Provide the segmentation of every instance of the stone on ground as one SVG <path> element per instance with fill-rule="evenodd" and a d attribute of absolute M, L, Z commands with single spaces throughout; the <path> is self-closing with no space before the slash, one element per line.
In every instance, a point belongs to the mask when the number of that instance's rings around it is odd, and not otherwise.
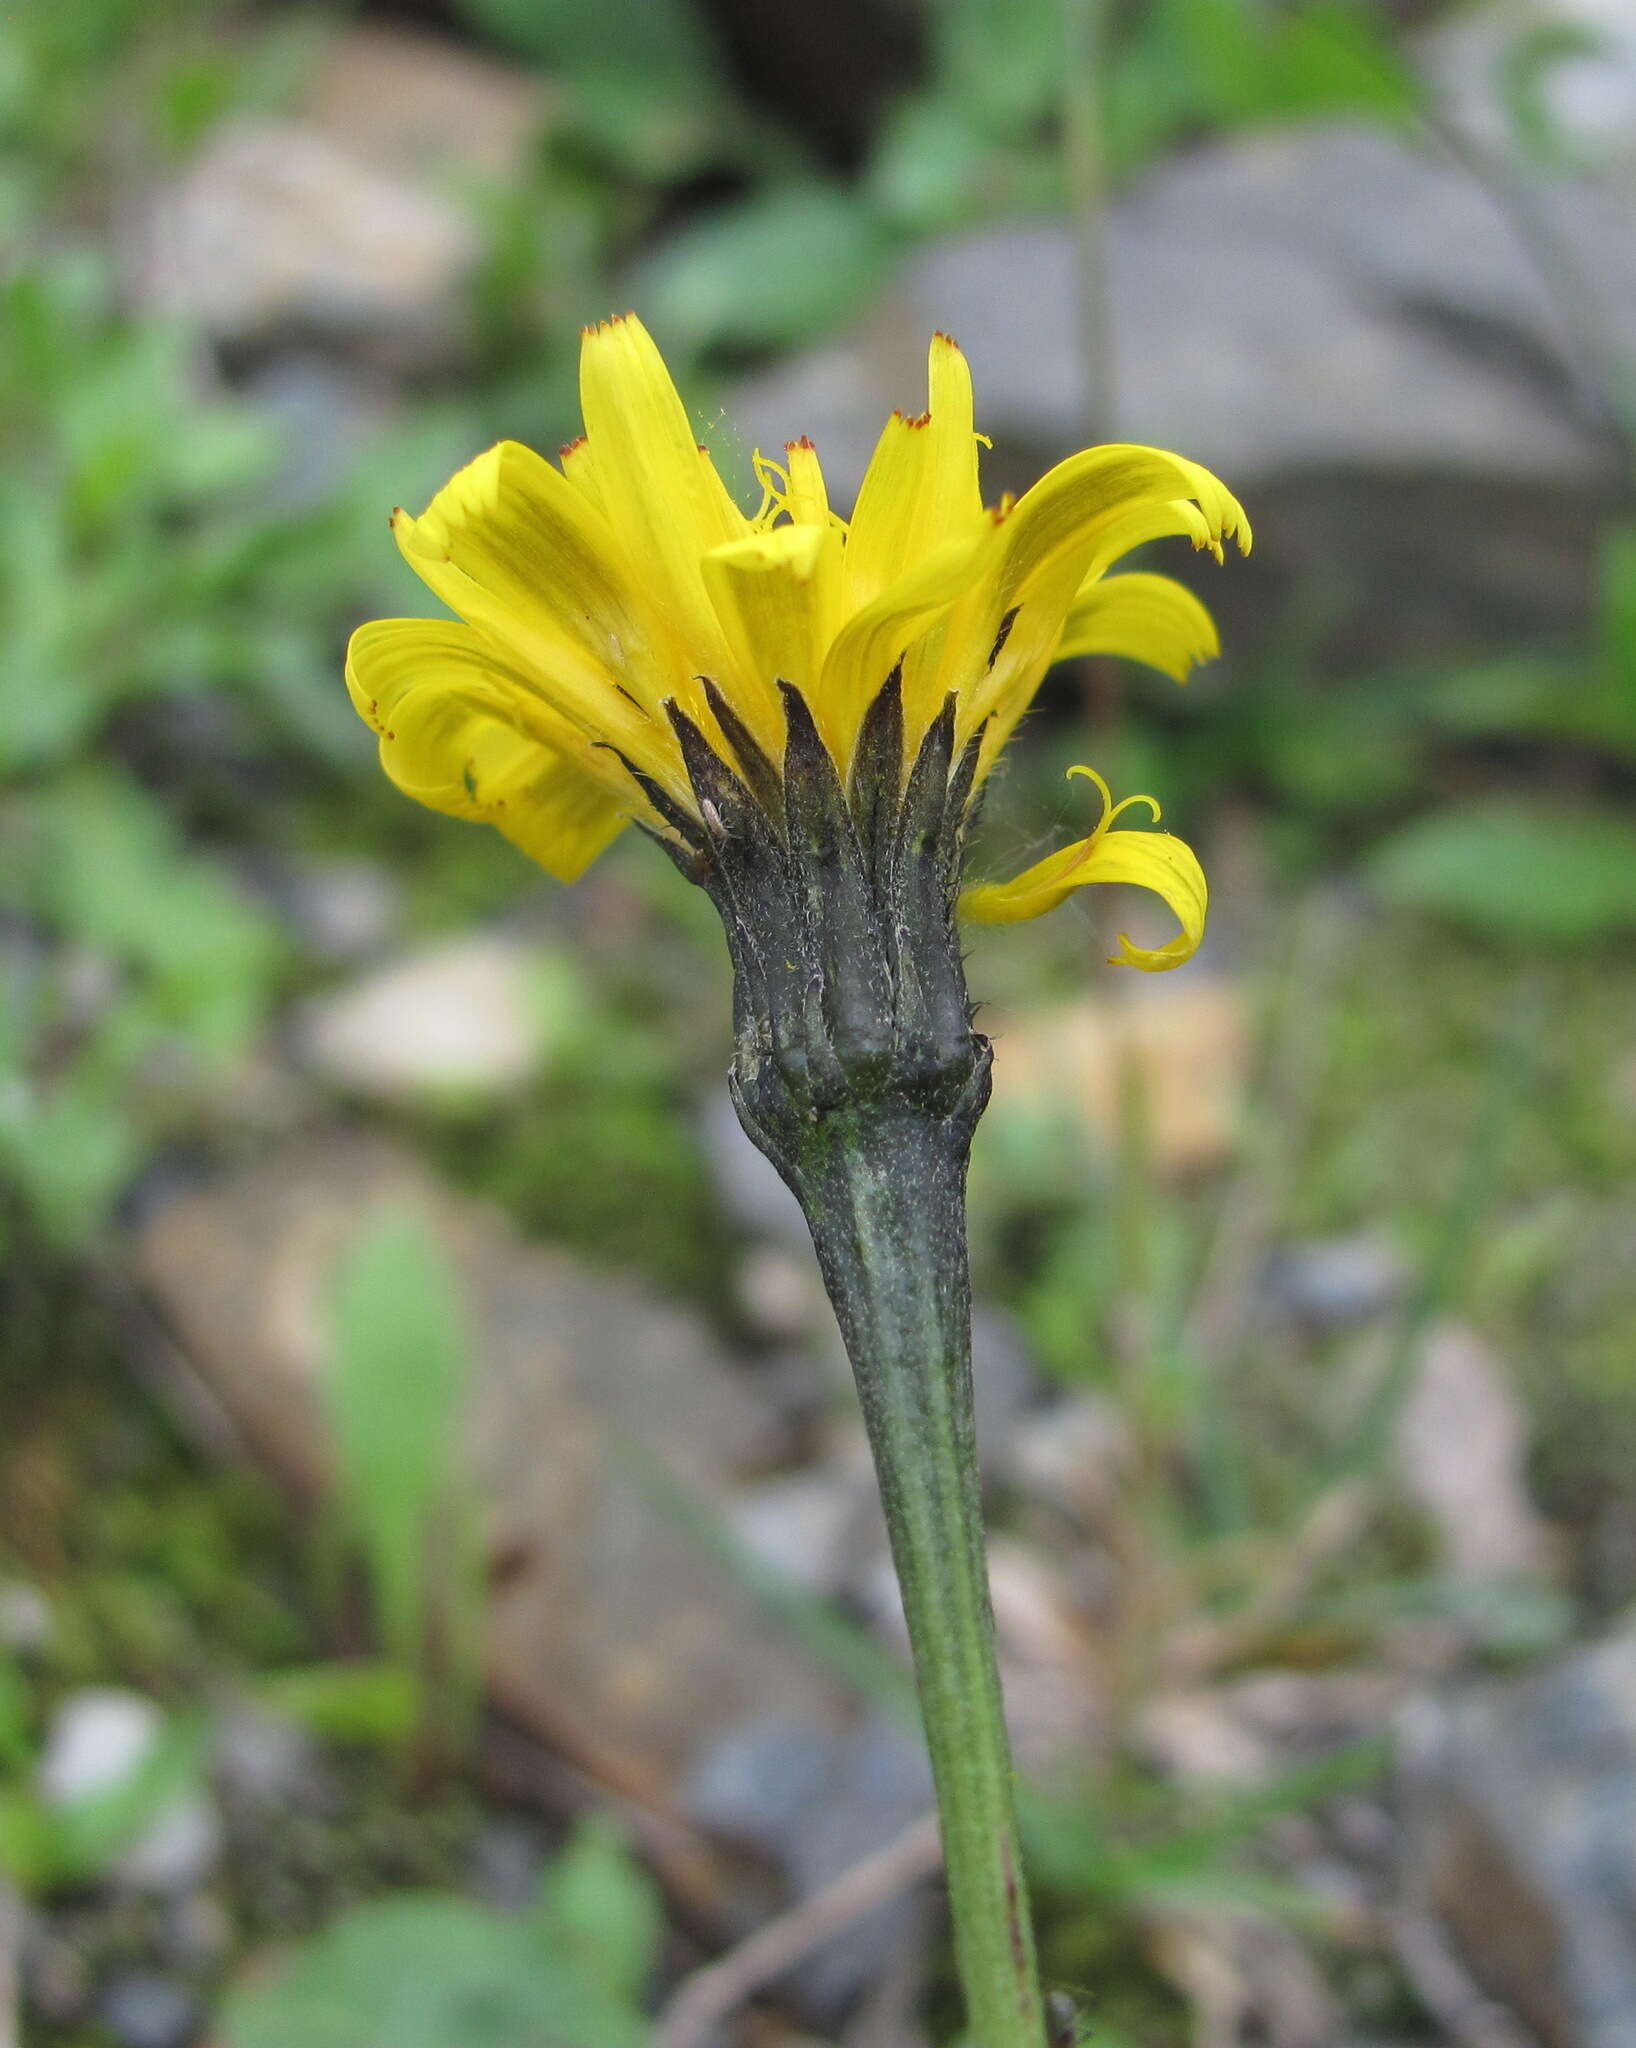
<path fill-rule="evenodd" d="M 710 1738 L 751 1711 L 827 1709 L 832 1688 L 712 1552 L 688 1516 L 721 1517 L 735 1483 L 768 1466 L 781 1443 L 777 1422 L 749 1379 L 725 1361 L 703 1321 L 614 1273 L 589 1271 L 558 1251 L 524 1244 L 495 1212 L 439 1188 L 413 1159 L 385 1144 L 335 1129 L 298 1142 L 245 1170 L 175 1197 L 146 1220 L 139 1249 L 143 1276 L 187 1356 L 265 1460 L 304 1496 L 321 1497 L 331 1468 L 319 1385 L 326 1354 L 326 1304 L 337 1257 L 374 1211 L 408 1207 L 429 1221 L 457 1273 L 475 1331 L 478 1372 L 470 1413 L 469 1466 L 488 1520 L 490 1627 L 487 1663 L 492 1698 L 586 1767 L 635 1790 L 660 1788 Z"/>

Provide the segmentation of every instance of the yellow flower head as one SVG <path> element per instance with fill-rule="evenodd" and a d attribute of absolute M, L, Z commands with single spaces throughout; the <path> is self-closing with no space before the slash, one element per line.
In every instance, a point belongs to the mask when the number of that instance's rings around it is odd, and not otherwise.
<path fill-rule="evenodd" d="M 379 735 L 383 769 L 409 796 L 452 815 L 489 821 L 559 879 L 575 879 L 629 821 L 674 839 L 679 818 L 707 822 L 683 753 L 684 732 L 754 782 L 785 756 L 788 690 L 799 692 L 844 784 L 867 712 L 891 676 L 901 695 L 904 772 L 945 703 L 953 702 L 956 754 L 974 744 L 973 788 L 986 776 L 1054 659 L 1093 652 L 1140 659 L 1179 679 L 1218 648 L 1210 616 L 1184 587 L 1156 574 L 1105 575 L 1134 546 L 1178 534 L 1222 557 L 1224 540 L 1250 545 L 1241 507 L 1210 472 L 1171 453 L 1127 444 L 1089 449 L 1062 462 L 1018 500 L 983 506 L 969 365 L 949 336 L 932 339 L 927 412 L 888 419 L 847 523 L 830 508 L 816 451 L 806 438 L 788 445 L 782 464 L 755 456 L 763 503 L 749 515 L 727 493 L 645 328 L 629 313 L 584 332 L 580 380 L 585 436 L 562 450 L 558 467 L 515 441 L 493 447 L 456 475 L 418 519 L 396 511 L 391 525 L 405 558 L 459 621 L 396 619 L 361 626 L 349 646 L 346 681 L 355 706 Z M 1188 849 L 1162 833 L 1110 832 L 1112 802 L 1095 834 L 1010 883 L 968 891 L 961 908 L 979 920 L 1034 916 L 1086 881 L 1129 880 L 1157 890 L 1183 921 L 1183 939 L 1149 954 L 1123 943 L 1118 957 L 1145 967 L 1172 966 L 1192 952 L 1203 926 L 1203 879 Z"/>

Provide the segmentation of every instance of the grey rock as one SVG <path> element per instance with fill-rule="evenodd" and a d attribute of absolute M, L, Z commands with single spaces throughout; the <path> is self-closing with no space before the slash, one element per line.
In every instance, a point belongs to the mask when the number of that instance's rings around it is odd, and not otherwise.
<path fill-rule="evenodd" d="M 809 1470 L 775 1477 L 742 1491 L 731 1505 L 730 1518 L 734 1533 L 750 1554 L 789 1581 L 814 1594 L 831 1598 L 845 1590 L 863 1557 L 877 1554 L 886 1537 L 870 1471 L 826 1462 Z"/>
<path fill-rule="evenodd" d="M 140 1695 L 115 1688 L 88 1688 L 67 1696 L 57 1707 L 49 1724 L 35 1779 L 42 1798 L 49 1807 L 64 1811 L 130 1782 L 154 1754 L 163 1736 L 164 1718 L 158 1706 Z M 110 1875 L 134 1889 L 164 1894 L 185 1893 L 210 1873 L 219 1858 L 222 1844 L 219 1818 L 202 1789 L 183 1791 L 162 1808 L 115 1860 Z"/>
<path fill-rule="evenodd" d="M 197 2037 L 204 2016 L 195 1995 L 185 1986 L 167 1977 L 138 1973 L 119 1976 L 107 1987 L 99 2003 L 101 2020 L 121 2048 L 187 2048 Z"/>
<path fill-rule="evenodd" d="M 67 2027 L 83 2022 L 91 2002 L 92 1989 L 87 1961 L 74 1940 L 31 1915 L 24 1920 L 20 1978 L 27 2010 L 52 2025 Z"/>
<path fill-rule="evenodd" d="M 391 385 L 383 375 L 305 347 L 277 354 L 244 378 L 241 388 L 244 397 L 277 430 L 281 462 L 265 490 L 269 507 L 293 512 L 320 503 L 349 476 L 356 460 L 396 415 Z"/>
<path fill-rule="evenodd" d="M 0 1880 L 0 2042 L 7 2048 L 16 2048 L 17 2015 L 22 2001 L 25 1945 L 29 1931 L 22 1904 L 8 1880 Z"/>
<path fill-rule="evenodd" d="M 344 141 L 370 162 L 400 176 L 433 182 L 441 189 L 477 179 L 504 182 L 519 176 L 552 105 L 552 90 L 539 72 L 480 55 L 467 41 L 383 22 L 351 25 L 330 40 L 307 86 L 300 113 L 322 132 Z"/>
<path fill-rule="evenodd" d="M 68 1695 L 53 1713 L 37 1769 L 37 1786 L 44 1801 L 61 1809 L 126 1782 L 151 1754 L 160 1737 L 164 1717 L 156 1705 L 140 1695 L 115 1688 L 90 1688 Z"/>
<path fill-rule="evenodd" d="M 933 1806 L 929 1767 L 920 1733 L 899 1722 L 876 1714 L 856 1729 L 842 1747 L 832 1787 L 795 1846 L 789 1867 L 797 1894 L 805 1896 L 837 1878 L 867 1856 L 885 1848 Z M 864 1988 L 877 1980 L 918 1922 L 922 1903 L 911 1894 L 857 1922 L 804 1966 L 797 1976 L 798 1989 L 816 2014 L 827 2018 L 845 2009 Z"/>
<path fill-rule="evenodd" d="M 1400 1718 L 1400 1812 L 1404 1835 L 1404 1884 L 1414 1903 L 1441 1916 L 1478 1985 L 1513 2009 L 1549 2048 L 1628 2048 L 1636 2038 L 1636 1632 L 1627 1630 L 1526 1680 L 1478 1685 L 1418 1701 Z"/>
<path fill-rule="evenodd" d="M 817 1806 L 834 1774 L 835 1731 L 823 1723 L 792 1715 L 744 1720 L 706 1748 L 687 1782 L 683 1796 L 688 1810 L 700 1824 L 747 1841 L 773 1858 L 788 1860 L 806 1816 Z"/>
<path fill-rule="evenodd" d="M 1528 1491 L 1531 1420 L 1499 1358 L 1466 1326 L 1450 1320 L 1435 1327 L 1426 1341 L 1397 1420 L 1394 1449 L 1397 1473 L 1406 1493 L 1425 1513 L 1438 1538 L 1445 1570 L 1452 1578 L 1469 1582 L 1543 1576 L 1553 1558 L 1550 1534 Z"/>
<path fill-rule="evenodd" d="M 239 1705 L 224 1714 L 215 1731 L 214 1769 L 222 1795 L 232 1806 L 255 1813 L 324 1811 L 331 1799 L 327 1762 L 315 1741 L 298 1724 L 250 1705 Z"/>
<path fill-rule="evenodd" d="M 1288 471 L 1337 464 L 1584 478 L 1606 461 L 1558 370 L 1555 397 L 1540 389 L 1565 342 L 1551 298 L 1492 202 L 1467 173 L 1371 129 L 1323 125 L 1213 144 L 1163 164 L 1138 182 L 1110 213 L 1108 298 L 1114 315 L 1119 431 L 1187 452 L 1245 486 Z M 1078 344 L 1076 255 L 1068 226 L 1045 218 L 1012 221 L 935 240 L 907 266 L 895 300 L 866 329 L 744 387 L 737 412 L 747 440 L 811 431 L 847 491 L 856 486 L 886 405 L 915 402 L 926 334 L 943 320 L 972 358 L 983 425 L 1029 461 L 1063 452 L 1081 432 L 1084 395 Z M 1562 195 L 1566 230 L 1596 265 L 1626 327 L 1636 318 L 1636 252 L 1618 206 L 1593 188 Z M 1488 350 L 1461 348 L 1460 324 L 1491 331 Z"/>
<path fill-rule="evenodd" d="M 689 1810 L 701 1823 L 748 1842 L 772 1860 L 795 1898 L 802 1899 L 896 1839 L 932 1806 L 931 1780 L 923 1743 L 908 1725 L 880 1715 L 842 1730 L 804 1717 L 766 1717 L 733 1729 L 705 1754 L 684 1795 Z M 831 2022 L 881 1971 L 915 1927 L 921 1907 L 914 1897 L 904 1897 L 854 1925 L 796 1972 L 792 1988 L 815 2018 Z"/>
<path fill-rule="evenodd" d="M 1636 172 L 1636 17 L 1627 0 L 1489 0 L 1489 4 L 1456 10 L 1418 38 L 1421 67 L 1453 122 L 1491 148 L 1510 153 L 1517 148 L 1516 122 L 1502 89 L 1509 57 L 1530 37 L 1567 30 L 1584 38 L 1582 47 L 1561 50 L 1537 81 L 1540 105 L 1556 146 L 1589 165 Z"/>
<path fill-rule="evenodd" d="M 54 1625 L 50 1602 L 39 1588 L 26 1581 L 11 1581 L 0 1586 L 0 1648 L 20 1658 L 38 1655 L 50 1642 Z"/>
<path fill-rule="evenodd" d="M 1135 1454 L 1129 1423 L 1114 1403 L 1101 1396 L 1081 1393 L 1060 1398 L 1023 1419 L 999 1459 L 998 1476 L 1030 1497 L 1082 1520 L 1092 1521 L 1113 1507 L 1119 1491 L 1132 1469 Z"/>
<path fill-rule="evenodd" d="M 1401 1297 L 1408 1279 L 1406 1263 L 1393 1248 L 1371 1234 L 1360 1234 L 1302 1241 L 1282 1247 L 1270 1258 L 1262 1285 L 1271 1305 L 1325 1332 L 1355 1327 L 1388 1311 Z"/>
<path fill-rule="evenodd" d="M 1250 503 L 1258 534 L 1255 561 L 1203 584 L 1229 625 L 1228 647 L 1247 645 L 1271 579 L 1322 575 L 1375 635 L 1418 641 L 1468 619 L 1560 623 L 1589 602 L 1583 543 L 1616 487 L 1617 464 L 1579 385 L 1573 340 L 1508 220 L 1469 172 L 1378 131 L 1327 123 L 1207 145 L 1157 167 L 1111 207 L 1107 240 L 1116 414 L 1106 434 L 1178 449 L 1218 470 Z M 747 442 L 772 447 L 803 431 L 815 436 L 842 505 L 856 485 L 887 410 L 923 405 L 925 337 L 938 326 L 956 334 L 974 362 L 980 425 L 995 438 L 984 489 L 1019 488 L 1086 438 L 1074 237 L 1065 222 L 1041 218 L 1009 221 L 929 242 L 861 328 L 745 383 L 729 403 Z M 1597 297 L 1606 333 L 1636 332 L 1636 252 L 1627 197 L 1588 185 L 1561 185 L 1543 201 Z"/>
<path fill-rule="evenodd" d="M 162 1919 L 159 1934 L 160 1952 L 165 1963 L 179 1972 L 188 1975 L 214 1972 L 225 1962 L 233 1946 L 234 1930 L 230 1915 L 221 1900 L 208 1891 L 192 1892 L 171 1902 Z"/>
<path fill-rule="evenodd" d="M 725 1086 L 710 1092 L 699 1107 L 699 1133 L 722 1205 L 730 1219 L 747 1233 L 785 1246 L 815 1268 L 816 1263 L 806 1222 L 798 1201 L 769 1160 L 756 1148 L 744 1132 Z"/>
<path fill-rule="evenodd" d="M 748 1325 L 763 1341 L 788 1345 L 811 1339 L 833 1318 L 810 1246 L 804 1255 L 774 1242 L 759 1240 L 748 1247 L 735 1273 L 735 1299 Z"/>
<path fill-rule="evenodd" d="M 545 1861 L 545 1850 L 537 1828 L 525 1820 L 506 1817 L 490 1821 L 478 1832 L 471 1849 L 472 1883 L 479 1894 L 498 1909 L 512 1911 L 527 1908 L 536 1898 Z"/>
<path fill-rule="evenodd" d="M 310 999 L 297 1012 L 293 1031 L 298 1055 L 311 1072 L 341 1090 L 379 1101 L 410 1105 L 438 1095 L 492 1095 L 520 1087 L 539 1069 L 547 1050 L 542 1006 L 537 1002 L 530 951 L 499 934 L 476 934 L 429 945 L 372 969 L 354 981 Z"/>
<path fill-rule="evenodd" d="M 276 878 L 272 886 L 278 905 L 310 952 L 323 961 L 350 965 L 377 953 L 397 935 L 403 916 L 403 892 L 392 876 L 377 863 L 363 859 L 289 863 Z"/>
<path fill-rule="evenodd" d="M 364 351 L 397 372 L 447 367 L 460 359 L 466 344 L 463 299 L 482 249 L 476 227 L 461 207 L 446 195 L 371 163 L 344 142 L 300 121 L 241 118 L 221 125 L 173 185 L 161 192 L 132 240 L 139 253 L 138 291 L 160 313 L 189 318 L 226 345 L 244 346 L 278 337 Z"/>
<path fill-rule="evenodd" d="M 135 1890 L 170 1896 L 183 1895 L 207 1879 L 220 1863 L 223 1847 L 223 1829 L 216 1808 L 202 1792 L 179 1799 L 163 1810 L 114 1864 L 113 1875 Z"/>
<path fill-rule="evenodd" d="M 724 1511 L 735 1488 L 788 1453 L 782 1427 L 746 1371 L 735 1369 L 702 1319 L 609 1272 L 586 1270 L 564 1253 L 524 1243 L 495 1211 L 442 1190 L 411 1157 L 391 1146 L 336 1129 L 313 1132 L 238 1173 L 175 1195 L 143 1219 L 140 1273 L 196 1370 L 284 1481 L 312 1500 L 324 1497 L 333 1468 L 321 1386 L 334 1262 L 367 1218 L 385 1208 L 422 1216 L 449 1258 L 468 1312 L 477 1364 L 465 1422 L 468 1468 L 485 1512 L 491 1566 L 486 1670 L 495 1705 L 531 1728 L 663 1784 L 686 1767 L 712 1731 L 742 1719 L 750 1707 L 831 1701 L 836 1689 L 719 1561 L 697 1521 Z"/>
<path fill-rule="evenodd" d="M 548 105 L 538 78 L 485 60 L 442 38 L 381 27 L 352 28 L 330 42 L 301 102 L 282 120 L 235 118 L 217 128 L 179 176 L 134 206 L 128 233 L 137 289 L 151 305 L 189 318 L 222 343 L 239 346 L 284 341 L 357 354 L 394 373 L 444 370 L 462 360 L 470 341 L 470 281 L 483 252 L 483 236 L 467 196 L 475 183 L 517 176 Z"/>
<path fill-rule="evenodd" d="M 1043 1384 L 1039 1369 L 1014 1318 L 988 1304 L 977 1303 L 972 1316 L 973 1391 L 980 1465 L 985 1479 L 997 1469 L 1017 1428 L 1041 1395 Z"/>

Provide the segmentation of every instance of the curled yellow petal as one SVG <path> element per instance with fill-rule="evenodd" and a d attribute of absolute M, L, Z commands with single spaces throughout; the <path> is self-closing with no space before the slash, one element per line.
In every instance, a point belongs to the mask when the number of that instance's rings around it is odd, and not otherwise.
<path fill-rule="evenodd" d="M 469 628 L 455 622 L 405 619 L 370 622 L 354 634 L 348 650 L 345 679 L 355 707 L 379 736 L 381 766 L 398 788 L 418 802 L 449 815 L 493 824 L 558 880 L 573 881 L 624 827 L 634 806 L 610 755 L 589 745 Z"/>
<path fill-rule="evenodd" d="M 1209 611 L 1193 593 L 1168 576 L 1133 571 L 1113 578 L 1091 580 L 1082 586 L 1071 607 L 1055 652 L 1055 659 L 1094 654 L 1119 656 L 1143 662 L 1180 682 L 1185 681 L 1193 666 L 1220 653 L 1219 637 Z"/>
<path fill-rule="evenodd" d="M 418 520 L 399 510 L 392 529 L 407 562 L 442 601 L 474 627 L 574 724 L 592 737 L 605 736 L 640 758 L 648 749 L 656 709 L 676 673 L 656 652 L 639 595 L 624 569 L 614 535 L 588 494 L 522 444 L 506 441 L 477 457 L 444 486 Z"/>
<path fill-rule="evenodd" d="M 998 509 L 998 546 L 951 621 L 933 696 L 954 690 L 960 702 L 959 738 L 986 727 L 979 777 L 986 774 L 1026 709 L 1055 654 L 1075 598 L 1130 547 L 1165 534 L 1180 533 L 1219 556 L 1226 538 L 1247 550 L 1251 533 L 1241 505 L 1208 470 L 1168 451 L 1130 444 L 1114 444 L 1081 451 L 1060 463 L 1011 506 Z"/>
<path fill-rule="evenodd" d="M 1007 545 L 1000 575 L 1002 602 L 1022 602 L 1064 555 L 1079 560 L 1082 575 L 1111 540 L 1124 541 L 1134 514 L 1169 519 L 1176 501 L 1193 501 L 1203 525 L 1194 529 L 1195 544 L 1221 555 L 1224 540 L 1235 539 L 1242 552 L 1249 552 L 1252 534 L 1242 506 L 1209 470 L 1167 451 L 1132 444 L 1112 444 L 1088 449 L 1065 459 L 1023 495 L 1007 523 Z"/>
<path fill-rule="evenodd" d="M 1105 805 L 1095 830 L 1085 839 L 1057 851 L 1007 882 L 975 886 L 961 894 L 959 912 L 972 922 L 1002 923 L 1029 920 L 1056 907 L 1078 888 L 1094 883 L 1123 883 L 1147 889 L 1160 896 L 1182 925 L 1178 936 L 1159 948 L 1140 948 L 1124 934 L 1109 961 L 1153 972 L 1178 967 L 1191 957 L 1203 938 L 1208 906 L 1208 887 L 1198 860 L 1186 843 L 1165 832 L 1113 829 L 1117 816 L 1134 804 L 1148 804 L 1156 822 L 1160 811 L 1152 797 L 1136 796 L 1114 805 L 1105 782 L 1094 770 L 1081 767 L 1070 771 L 1096 783 Z"/>

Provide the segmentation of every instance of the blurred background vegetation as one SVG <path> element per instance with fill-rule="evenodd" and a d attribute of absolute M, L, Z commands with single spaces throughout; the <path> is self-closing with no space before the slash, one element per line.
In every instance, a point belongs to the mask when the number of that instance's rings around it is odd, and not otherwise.
<path fill-rule="evenodd" d="M 1256 557 L 1200 577 L 1228 649 L 1187 688 L 1108 661 L 1059 672 L 988 803 L 978 861 L 1035 852 L 1077 815 L 1070 762 L 1158 794 L 1213 876 L 1213 936 L 1189 972 L 1131 989 L 1101 964 L 1122 904 L 974 939 L 970 976 L 1000 1050 L 973 1177 L 997 1590 L 1050 1967 L 1106 2042 L 1522 2039 L 1467 2030 L 1471 2003 L 1554 2044 L 1588 2042 L 1597 1997 L 1636 2024 L 1636 1955 L 1576 1994 L 1516 1953 L 1570 1955 L 1587 1902 L 1560 1873 L 1553 1730 L 1636 1725 L 1636 1675 L 1584 1660 L 1636 1594 L 1636 513 L 1636 17 L 1614 0 L 811 0 L 408 0 L 367 9 L 158 0 L 18 0 L 0 31 L 0 2040 L 59 2048 L 417 2048 L 947 2041 L 938 1932 L 909 1871 L 895 1900 L 691 2036 L 674 1991 L 705 1960 L 910 1826 L 922 1804 L 849 1397 L 805 1252 L 726 1112 L 727 973 L 712 915 L 645 846 L 624 841 L 572 893 L 387 788 L 338 680 L 353 623 L 430 609 L 384 525 L 500 434 L 550 450 L 577 431 L 577 328 L 628 303 L 654 328 L 723 467 L 747 489 L 750 449 L 810 431 L 847 493 L 890 406 L 918 407 L 925 334 L 950 328 L 973 358 L 991 494 L 1099 435 L 1171 444 L 1221 470 L 1258 525 Z"/>

